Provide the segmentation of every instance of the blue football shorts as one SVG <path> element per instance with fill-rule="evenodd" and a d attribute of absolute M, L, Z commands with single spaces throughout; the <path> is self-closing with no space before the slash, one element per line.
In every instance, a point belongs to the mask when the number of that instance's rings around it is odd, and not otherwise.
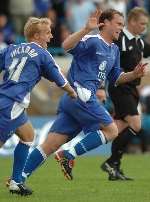
<path fill-rule="evenodd" d="M 113 120 L 111 116 L 99 101 L 96 99 L 89 102 L 85 103 L 79 100 L 72 99 L 68 96 L 66 94 L 61 98 L 58 110 L 58 114 L 56 118 L 56 119 L 50 129 L 50 132 L 53 132 L 68 135 L 70 140 L 71 139 L 73 138 L 77 135 L 82 131 L 86 134 L 93 131 L 99 130 L 101 127 L 101 125 L 106 126 L 112 123 L 114 121 Z"/>
<path fill-rule="evenodd" d="M 28 121 L 28 118 L 24 109 L 20 107 L 18 107 L 17 103 L 12 101 L 8 101 L 7 97 L 6 99 L 6 103 L 4 97 L 3 100 L 6 104 L 7 101 L 7 107 L 3 109 L 0 109 L 0 141 L 5 143 L 14 133 L 18 127 L 19 127 L 24 124 Z"/>

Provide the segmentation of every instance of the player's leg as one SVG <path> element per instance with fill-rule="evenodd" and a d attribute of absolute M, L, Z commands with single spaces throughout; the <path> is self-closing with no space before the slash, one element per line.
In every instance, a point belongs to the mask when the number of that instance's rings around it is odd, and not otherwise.
<path fill-rule="evenodd" d="M 24 169 L 22 175 L 24 179 L 24 180 L 31 175 L 33 171 L 34 171 L 42 164 L 43 164 L 47 157 L 57 150 L 58 150 L 59 147 L 68 141 L 68 138 L 78 134 L 80 131 L 78 124 L 79 123 L 76 123 L 74 119 L 71 118 L 71 117 L 64 113 L 59 113 L 51 128 L 47 138 L 42 145 L 40 145 L 34 149 L 31 153 L 28 158 Z"/>
<path fill-rule="evenodd" d="M 92 150 L 103 144 L 105 144 L 109 141 L 113 139 L 117 136 L 117 131 L 118 131 L 116 126 L 115 123 L 110 123 L 109 125 L 104 127 L 100 130 L 101 129 L 93 131 L 86 133 L 84 138 L 73 147 L 74 148 L 69 149 L 69 153 L 72 154 L 73 158 L 75 158 L 75 156 L 79 156 L 86 153 L 87 152 Z"/>
<path fill-rule="evenodd" d="M 30 122 L 27 122 L 21 126 L 17 128 L 16 133 L 20 140 L 19 141 L 14 151 L 14 160 L 13 164 L 12 179 L 13 180 L 18 183 L 22 180 L 22 172 L 25 165 L 26 160 L 29 152 L 29 149 L 32 144 L 34 136 L 34 130 Z"/>
<path fill-rule="evenodd" d="M 89 111 L 89 107 L 83 110 L 78 108 L 78 113 L 80 110 L 80 114 L 81 115 L 77 114 L 73 116 L 76 117 L 83 127 L 83 132 L 84 130 L 85 137 L 68 150 L 64 150 L 56 154 L 57 159 L 61 161 L 63 165 L 64 173 L 70 181 L 71 179 L 72 181 L 72 176 L 70 175 L 71 165 L 68 163 L 75 159 L 76 156 L 79 156 L 98 147 L 99 146 L 113 139 L 117 136 L 118 132 L 117 126 L 116 125 L 108 113 L 104 108 L 105 107 L 97 105 L 96 110 L 98 111 Z M 63 159 L 65 159 L 65 161 L 63 164 Z M 67 162 L 66 158 L 67 159 L 69 160 Z M 85 110 L 88 109 L 87 111 Z"/>
<path fill-rule="evenodd" d="M 114 157 L 114 163 L 115 161 L 119 163 L 120 163 L 120 161 L 126 148 L 126 147 L 131 140 L 137 135 L 141 128 L 141 120 L 140 115 L 129 115 L 124 118 L 125 121 L 120 120 L 116 120 L 116 123 L 118 127 L 119 131 L 119 136 L 113 141 L 112 146 L 112 155 L 116 155 L 116 157 Z M 120 128 L 120 122 L 124 122 L 125 123 L 124 126 L 128 125 L 127 126 L 127 127 L 122 130 L 122 128 Z"/>
<path fill-rule="evenodd" d="M 20 139 L 14 151 L 14 158 L 12 174 L 10 183 L 9 188 L 10 192 L 13 193 L 26 196 L 26 195 L 30 195 L 32 194 L 32 190 L 27 187 L 26 186 L 26 185 L 22 183 L 22 172 L 26 162 L 29 151 L 29 149 L 32 143 L 34 136 L 34 131 L 32 126 L 31 123 L 27 122 L 17 128 L 16 133 Z M 23 119 L 25 118 L 23 117 L 22 117 Z M 25 115 L 20 115 L 23 116 Z"/>
<path fill-rule="evenodd" d="M 138 99 L 131 94 L 128 94 L 128 93 L 121 96 L 121 94 L 119 100 L 117 97 L 118 93 L 115 97 L 114 95 L 113 101 L 115 106 L 116 116 L 116 123 L 118 127 L 119 133 L 118 137 L 112 142 L 112 148 L 111 146 L 112 154 L 109 159 L 108 159 L 103 163 L 101 167 L 103 170 L 108 172 L 110 181 L 111 180 L 119 180 L 117 179 L 124 180 L 130 180 L 133 178 L 126 177 L 120 169 L 122 156 L 123 156 L 125 149 L 128 143 L 137 133 L 140 129 L 141 125 L 141 122 L 140 117 L 137 110 Z M 112 174 L 108 171 L 115 170 Z"/>
<path fill-rule="evenodd" d="M 125 151 L 125 149 L 127 145 L 130 141 L 137 133 L 139 129 L 140 123 L 140 117 L 137 115 L 131 117 L 130 119 L 131 123 L 130 127 L 126 127 L 123 131 L 121 131 L 116 139 L 112 142 L 112 146 L 111 149 L 112 153 L 110 157 L 101 165 L 102 170 L 103 170 L 109 173 L 109 180 L 133 180 L 133 178 L 131 178 L 125 175 L 121 169 L 121 160 Z M 118 130 L 121 124 L 122 126 L 124 121 L 120 120 L 117 120 L 116 122 L 118 126 Z M 128 122 L 125 122 L 124 126 L 128 125 Z M 133 124 L 135 124 L 135 128 L 134 126 Z M 112 171 L 113 169 L 113 173 Z"/>
<path fill-rule="evenodd" d="M 62 144 L 66 143 L 68 136 L 63 134 L 59 135 L 61 134 L 53 133 L 49 133 L 47 138 L 42 145 L 37 146 L 30 154 L 28 158 L 25 166 L 22 173 L 23 180 L 25 181 L 25 179 L 31 175 L 33 171 L 35 171 L 39 166 L 45 162 L 49 155 L 56 151 Z"/>
<path fill-rule="evenodd" d="M 16 129 L 27 122 L 27 117 L 22 108 L 17 108 L 15 103 L 11 102 L 13 101 L 8 101 L 8 107 L 2 110 L 1 109 L 0 126 L 0 139 L 2 142 L 6 142 L 12 135 Z M 20 189 L 17 185 L 17 182 L 15 181 L 19 181 L 25 162 L 28 153 L 29 147 L 28 145 L 24 144 L 25 141 L 25 143 L 30 140 L 29 139 L 23 138 L 24 135 L 21 135 L 21 132 L 19 128 L 18 133 L 20 137 L 22 137 L 22 142 L 19 141 L 19 142 L 15 149 L 14 153 L 14 157 L 13 172 L 10 182 L 9 186 L 9 190 L 12 191 L 16 192 L 17 190 L 17 193 L 22 194 L 20 191 Z"/>
<path fill-rule="evenodd" d="M 124 145 L 123 147 L 124 142 L 123 138 L 122 144 L 120 144 L 120 140 L 118 145 L 118 139 L 123 137 L 123 132 L 126 132 L 126 128 L 128 125 L 127 123 L 122 120 L 117 120 L 117 123 L 119 123 L 119 127 L 120 127 L 125 130 L 120 134 L 120 132 L 117 138 L 116 138 L 112 141 L 111 150 L 111 156 L 101 165 L 101 169 L 106 172 L 107 172 L 109 177 L 107 178 L 110 180 L 124 180 L 125 178 L 121 172 L 120 174 L 120 161 L 122 157 L 123 153 Z M 120 149 L 121 147 L 121 151 Z"/>
<path fill-rule="evenodd" d="M 12 101 L 6 100 L 8 103 L 8 107 L 2 110 L 1 109 L 0 126 L 0 141 L 3 143 L 5 143 L 12 135 L 17 128 L 18 127 L 23 124 L 27 121 L 27 118 L 22 109 L 21 111 L 18 113 L 19 110 L 17 110 L 17 113 L 19 114 L 15 114 L 17 116 L 14 116 L 14 112 L 12 109 L 15 109 L 13 108 L 14 104 L 16 106 Z M 14 168 L 15 166 L 20 168 L 24 167 L 24 162 L 22 166 L 22 162 L 24 157 L 24 151 L 25 153 L 27 152 L 19 149 L 20 147 L 21 149 L 20 145 L 21 143 L 19 142 L 15 149 L 14 153 Z M 16 170 L 16 179 L 14 179 L 14 170 L 13 168 L 13 172 L 12 179 L 13 179 L 17 181 L 17 176 L 19 179 L 19 175 L 21 176 L 21 172 L 19 173 L 19 169 Z M 27 156 L 25 154 L 25 160 Z M 17 165 L 15 165 L 16 164 L 17 162 Z"/>
<path fill-rule="evenodd" d="M 79 156 L 85 154 L 85 153 L 94 149 L 101 145 L 105 144 L 113 138 L 115 138 L 117 133 L 117 128 L 115 124 L 116 123 L 112 123 L 107 126 L 106 126 L 101 130 L 97 130 L 86 133 L 84 138 L 79 141 L 73 146 L 68 149 L 69 150 L 64 150 L 56 152 L 55 158 L 56 158 L 58 162 L 60 162 L 63 173 L 64 171 L 64 175 L 68 180 L 72 180 L 73 178 L 72 173 L 72 169 L 74 165 L 74 160 L 76 156 Z"/>
<path fill-rule="evenodd" d="M 105 170 L 104 167 L 105 169 L 105 164 L 106 162 L 110 165 L 112 166 L 113 165 L 120 165 L 120 160 L 122 156 L 122 151 L 119 150 L 119 146 L 122 148 L 122 146 L 121 146 L 115 143 L 117 142 L 121 135 L 120 134 L 121 129 L 122 131 L 126 131 L 126 129 L 128 126 L 128 125 L 125 121 L 121 120 L 115 120 L 116 123 L 119 131 L 118 130 L 119 134 L 119 135 L 112 141 L 111 150 L 112 153 L 109 159 L 106 159 L 108 160 L 102 165 L 102 169 Z"/>

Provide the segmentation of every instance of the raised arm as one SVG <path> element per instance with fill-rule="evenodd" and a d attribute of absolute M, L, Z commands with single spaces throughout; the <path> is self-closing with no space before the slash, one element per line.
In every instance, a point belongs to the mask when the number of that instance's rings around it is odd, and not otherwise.
<path fill-rule="evenodd" d="M 62 47 L 66 50 L 64 51 L 68 51 L 70 49 L 74 48 L 79 41 L 87 34 L 93 30 L 103 25 L 103 23 L 98 24 L 98 20 L 101 14 L 101 10 L 96 10 L 90 17 L 88 20 L 87 24 L 79 31 L 72 34 L 68 37 L 65 40 L 62 45 Z"/>

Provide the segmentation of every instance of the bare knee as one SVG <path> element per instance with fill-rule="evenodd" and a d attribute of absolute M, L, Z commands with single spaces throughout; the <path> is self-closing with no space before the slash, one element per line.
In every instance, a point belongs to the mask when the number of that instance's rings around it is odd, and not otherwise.
<path fill-rule="evenodd" d="M 132 129 L 136 132 L 138 133 L 141 129 L 141 124 L 131 124 L 130 127 Z"/>
<path fill-rule="evenodd" d="M 41 146 L 46 155 L 51 155 L 49 154 L 53 153 L 59 149 L 61 145 L 62 145 L 67 142 L 68 136 L 66 135 L 53 133 L 49 133 L 48 136 L 44 142 Z"/>
<path fill-rule="evenodd" d="M 113 140 L 114 139 L 118 136 L 118 130 L 117 126 L 114 122 L 112 123 L 107 126 L 102 129 L 104 130 L 102 130 L 105 135 L 106 139 L 109 141 Z"/>
<path fill-rule="evenodd" d="M 135 132 L 139 132 L 141 129 L 141 119 L 139 115 L 134 115 L 136 116 L 128 116 L 124 119 L 128 122 L 128 126 L 134 130 Z"/>
<path fill-rule="evenodd" d="M 33 142 L 34 136 L 34 130 L 31 124 L 32 123 L 25 123 L 25 124 L 19 127 L 16 131 L 16 135 L 24 142 Z"/>
<path fill-rule="evenodd" d="M 33 142 L 34 138 L 34 133 L 27 133 L 19 134 L 17 133 L 18 138 L 19 137 L 21 141 L 26 142 Z"/>
<path fill-rule="evenodd" d="M 116 124 L 114 124 L 114 125 L 110 132 L 111 133 L 110 137 L 111 139 L 109 140 L 111 140 L 115 139 L 118 135 L 118 129 Z"/>

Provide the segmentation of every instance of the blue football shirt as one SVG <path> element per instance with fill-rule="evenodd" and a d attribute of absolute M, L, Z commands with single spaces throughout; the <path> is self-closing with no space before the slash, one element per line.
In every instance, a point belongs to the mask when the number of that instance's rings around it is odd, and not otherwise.
<path fill-rule="evenodd" d="M 55 62 L 53 58 L 48 51 L 37 44 L 33 42 L 31 43 L 23 43 L 19 45 L 11 45 L 7 47 L 7 48 L 0 52 L 0 71 L 4 70 L 4 74 L 2 83 L 0 85 L 0 94 L 9 98 L 14 101 L 27 105 L 29 104 L 29 95 L 36 83 L 39 82 L 42 76 L 50 81 L 55 82 L 58 86 L 62 87 L 68 82 L 62 74 L 58 66 Z M 0 109 L 6 107 L 6 103 L 0 98 Z"/>
<path fill-rule="evenodd" d="M 73 55 L 73 59 L 71 65 L 68 75 L 68 79 L 72 86 L 76 87 L 76 84 L 78 84 L 84 88 L 87 89 L 92 92 L 92 95 L 96 95 L 95 94 L 98 88 L 105 84 L 106 80 L 107 80 L 114 85 L 114 84 L 118 78 L 122 71 L 120 67 L 120 55 L 118 47 L 114 43 L 110 44 L 106 43 L 102 37 L 98 34 L 99 35 L 87 35 L 72 49 L 67 52 L 71 53 Z"/>

